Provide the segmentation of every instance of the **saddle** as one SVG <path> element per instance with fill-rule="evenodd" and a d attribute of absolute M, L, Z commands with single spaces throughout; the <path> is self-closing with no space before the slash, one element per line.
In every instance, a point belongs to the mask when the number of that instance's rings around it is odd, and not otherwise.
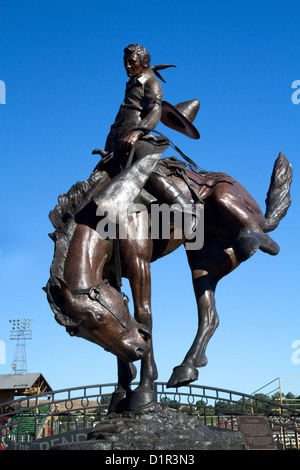
<path fill-rule="evenodd" d="M 195 202 L 198 201 L 204 203 L 202 199 L 199 196 L 194 185 L 187 175 L 186 170 L 190 168 L 189 164 L 178 159 L 174 156 L 168 157 L 159 161 L 158 165 L 167 177 L 176 176 L 180 178 L 185 182 L 189 189 L 192 195 Z"/>

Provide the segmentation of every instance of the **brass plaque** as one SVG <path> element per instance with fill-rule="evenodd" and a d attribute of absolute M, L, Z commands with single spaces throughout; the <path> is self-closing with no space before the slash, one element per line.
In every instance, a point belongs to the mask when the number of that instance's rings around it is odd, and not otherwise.
<path fill-rule="evenodd" d="M 277 449 L 269 423 L 267 417 L 263 416 L 238 416 L 237 418 L 239 426 L 240 431 L 242 435 L 246 449 L 249 450 L 277 450 Z"/>

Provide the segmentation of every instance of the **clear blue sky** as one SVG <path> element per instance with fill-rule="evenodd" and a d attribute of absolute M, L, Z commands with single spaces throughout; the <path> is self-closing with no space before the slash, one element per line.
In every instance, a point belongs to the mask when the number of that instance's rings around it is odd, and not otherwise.
<path fill-rule="evenodd" d="M 292 103 L 292 82 L 300 79 L 300 5 L 298 1 L 183 1 L 174 0 L 143 2 L 136 7 L 124 1 L 24 1 L 10 0 L 1 2 L 0 80 L 6 83 L 6 105 L 1 105 L 1 320 L 0 339 L 6 343 L 6 364 L 0 364 L 0 373 L 10 373 L 15 344 L 9 340 L 10 318 L 34 318 L 33 339 L 27 342 L 28 372 L 42 372 L 53 389 L 86 384 L 114 382 L 116 378 L 116 362 L 114 357 L 84 340 L 70 337 L 55 321 L 42 289 L 48 279 L 54 246 L 47 234 L 53 230 L 47 214 L 56 206 L 58 195 L 68 191 L 72 184 L 89 176 L 97 160 L 90 154 L 94 147 L 103 147 L 109 127 L 123 98 L 126 77 L 122 62 L 123 48 L 130 43 L 141 43 L 151 51 L 152 64 L 175 63 L 178 68 L 165 71 L 164 98 L 173 104 L 194 98 L 200 99 L 201 107 L 195 122 L 201 134 L 200 141 L 193 141 L 160 125 L 158 129 L 165 133 L 204 169 L 229 173 L 246 187 L 263 209 L 274 161 L 282 150 L 293 165 L 292 207 L 273 236 L 282 249 L 276 258 L 260 252 L 219 283 L 216 295 L 220 324 L 207 349 L 208 365 L 200 370 L 198 384 L 228 388 L 250 393 L 278 376 L 300 377 L 300 365 L 292 362 L 292 342 L 300 340 L 299 315 L 299 197 L 300 106 Z M 160 381 L 168 381 L 174 366 L 181 362 L 193 340 L 197 323 L 197 312 L 184 248 L 153 265 L 153 291 L 154 343 Z"/>

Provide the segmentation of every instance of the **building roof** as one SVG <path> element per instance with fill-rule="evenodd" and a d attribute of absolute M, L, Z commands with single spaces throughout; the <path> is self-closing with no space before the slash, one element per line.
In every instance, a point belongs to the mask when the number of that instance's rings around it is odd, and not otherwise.
<path fill-rule="evenodd" d="M 44 392 L 53 391 L 41 373 L 30 373 L 26 374 L 8 374 L 0 375 L 0 390 L 14 390 L 23 391 L 34 388 L 43 385 L 42 387 Z"/>

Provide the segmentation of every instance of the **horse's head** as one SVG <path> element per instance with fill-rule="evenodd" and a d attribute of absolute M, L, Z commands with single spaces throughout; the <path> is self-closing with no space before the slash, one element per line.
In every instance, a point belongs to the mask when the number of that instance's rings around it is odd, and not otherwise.
<path fill-rule="evenodd" d="M 140 324 L 130 315 L 127 303 L 124 299 L 122 294 L 105 281 L 94 287 L 73 290 L 69 288 L 65 282 L 60 280 L 61 289 L 64 301 L 64 308 L 65 312 L 77 325 L 68 331 L 72 335 L 78 336 L 95 343 L 114 354 L 120 359 L 126 362 L 132 362 L 142 358 L 149 350 L 149 345 L 150 333 L 147 326 Z"/>

